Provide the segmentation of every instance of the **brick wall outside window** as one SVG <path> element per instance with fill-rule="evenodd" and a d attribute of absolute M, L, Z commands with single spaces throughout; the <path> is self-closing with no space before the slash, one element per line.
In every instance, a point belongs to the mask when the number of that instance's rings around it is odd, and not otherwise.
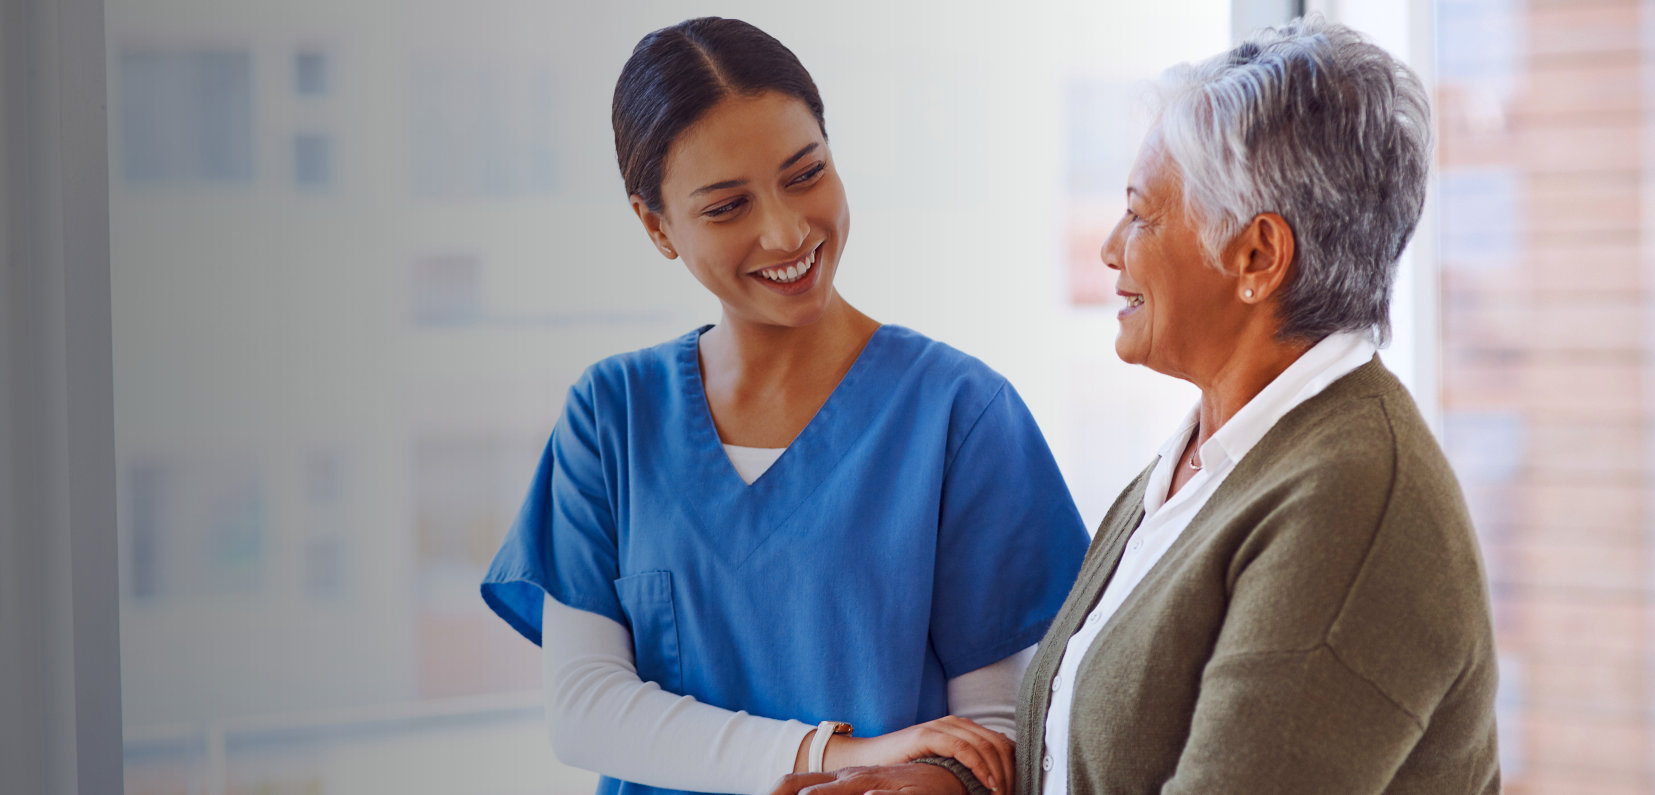
<path fill-rule="evenodd" d="M 1644 0 L 1445 0 L 1438 4 L 1443 425 L 1446 446 L 1462 478 L 1483 542 L 1489 569 L 1502 667 L 1501 740 L 1507 793 L 1642 793 L 1655 791 L 1655 666 L 1655 545 L 1652 529 L 1655 398 L 1651 268 L 1655 135 L 1651 58 L 1655 56 L 1655 3 Z"/>

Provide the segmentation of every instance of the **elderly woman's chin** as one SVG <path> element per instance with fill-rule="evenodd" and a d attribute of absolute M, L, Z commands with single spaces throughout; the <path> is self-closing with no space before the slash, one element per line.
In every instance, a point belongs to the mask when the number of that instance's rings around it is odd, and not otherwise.
<path fill-rule="evenodd" d="M 1123 363 L 1135 365 L 1144 365 L 1148 363 L 1145 349 L 1123 329 L 1117 336 L 1115 343 L 1115 352 Z"/>
<path fill-rule="evenodd" d="M 1136 316 L 1121 317 L 1118 333 L 1114 342 L 1115 351 L 1120 360 L 1126 364 L 1147 366 L 1154 371 L 1165 373 L 1169 371 L 1152 354 L 1152 340 L 1146 317 Z"/>

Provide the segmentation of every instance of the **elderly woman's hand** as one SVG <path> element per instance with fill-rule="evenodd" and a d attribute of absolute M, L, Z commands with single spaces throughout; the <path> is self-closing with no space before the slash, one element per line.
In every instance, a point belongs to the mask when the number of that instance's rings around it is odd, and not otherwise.
<path fill-rule="evenodd" d="M 892 766 L 847 768 L 828 773 L 799 773 L 785 776 L 770 795 L 916 795 L 966 795 L 966 788 L 952 773 L 938 766 L 920 763 L 912 763 Z"/>
<path fill-rule="evenodd" d="M 1014 775 L 1015 744 L 1006 736 L 966 718 L 951 715 L 883 735 L 865 738 L 839 737 L 832 739 L 826 747 L 825 766 L 828 770 L 883 765 L 897 765 L 924 757 L 948 757 L 964 765 L 984 785 L 993 790 L 1007 792 Z"/>

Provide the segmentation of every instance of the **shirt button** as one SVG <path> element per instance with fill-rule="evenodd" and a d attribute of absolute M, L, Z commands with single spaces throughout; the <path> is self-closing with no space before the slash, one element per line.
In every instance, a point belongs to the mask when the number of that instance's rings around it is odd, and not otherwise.
<path fill-rule="evenodd" d="M 1094 611 L 1087 617 L 1087 623 L 1092 624 L 1098 624 L 1102 619 L 1102 612 Z"/>
<path fill-rule="evenodd" d="M 1136 551 L 1140 549 L 1142 545 L 1141 539 L 1133 539 L 1129 545 L 1130 551 Z"/>
<path fill-rule="evenodd" d="M 1056 692 L 1060 690 L 1062 685 L 1061 675 L 1055 675 L 1052 681 L 1051 688 L 1052 692 Z"/>
<path fill-rule="evenodd" d="M 1053 757 L 1048 754 L 1043 757 L 1041 764 L 1043 771 L 1050 771 L 1054 765 Z"/>

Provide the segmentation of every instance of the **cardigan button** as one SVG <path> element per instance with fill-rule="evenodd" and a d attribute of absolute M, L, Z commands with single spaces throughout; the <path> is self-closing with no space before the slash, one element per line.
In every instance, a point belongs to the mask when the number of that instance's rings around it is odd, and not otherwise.
<path fill-rule="evenodd" d="M 1054 767 L 1054 761 L 1051 755 L 1048 754 L 1043 757 L 1041 764 L 1042 770 L 1048 772 Z"/>

